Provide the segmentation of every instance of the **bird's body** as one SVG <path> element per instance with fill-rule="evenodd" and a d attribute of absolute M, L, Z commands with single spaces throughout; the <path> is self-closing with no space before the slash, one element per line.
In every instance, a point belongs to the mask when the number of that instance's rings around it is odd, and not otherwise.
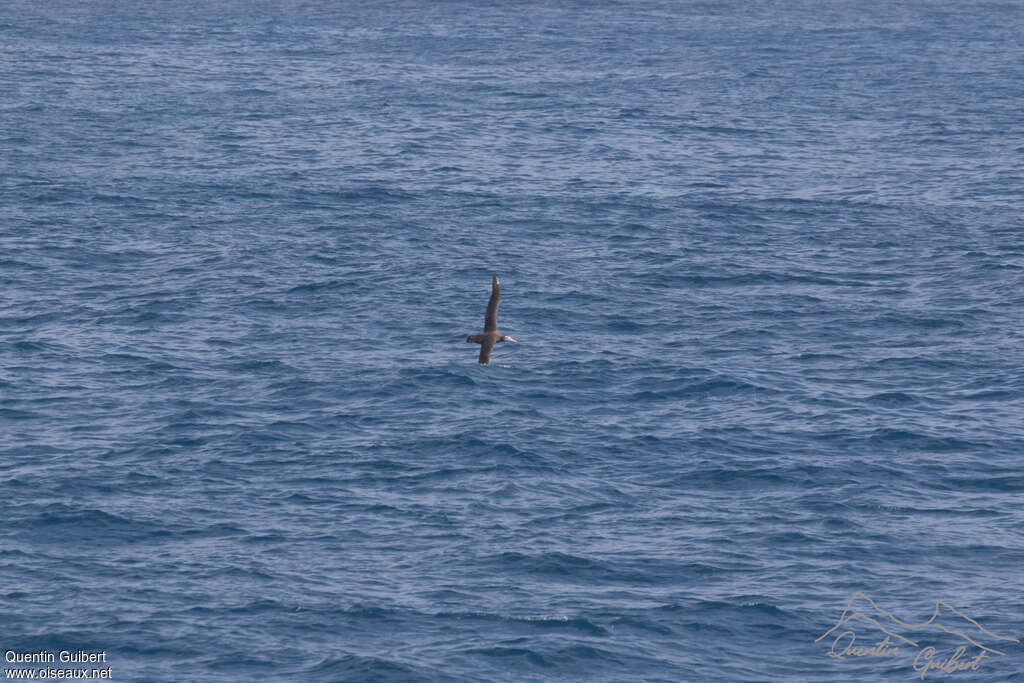
<path fill-rule="evenodd" d="M 485 315 L 484 333 L 467 337 L 467 343 L 481 343 L 481 349 L 478 361 L 481 364 L 488 364 L 494 346 L 498 343 L 504 341 L 516 342 L 516 340 L 498 331 L 497 322 L 497 311 L 501 296 L 500 282 L 495 274 L 492 279 L 492 291 Z"/>

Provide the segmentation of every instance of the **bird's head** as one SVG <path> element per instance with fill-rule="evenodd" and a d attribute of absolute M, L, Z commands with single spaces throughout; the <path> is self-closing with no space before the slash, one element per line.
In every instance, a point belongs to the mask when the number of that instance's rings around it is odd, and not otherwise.
<path fill-rule="evenodd" d="M 501 341 L 509 342 L 518 343 L 515 339 L 507 335 L 503 334 L 500 340 Z"/>

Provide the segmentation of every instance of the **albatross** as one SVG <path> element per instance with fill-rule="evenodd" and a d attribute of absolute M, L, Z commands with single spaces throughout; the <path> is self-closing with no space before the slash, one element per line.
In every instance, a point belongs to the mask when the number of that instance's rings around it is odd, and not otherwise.
<path fill-rule="evenodd" d="M 514 339 L 498 331 L 497 322 L 497 311 L 501 296 L 501 290 L 498 276 L 492 275 L 492 290 L 485 316 L 484 333 L 467 337 L 467 343 L 475 343 L 482 344 L 478 360 L 479 364 L 489 364 L 492 350 L 496 343 L 505 341 L 519 343 Z"/>

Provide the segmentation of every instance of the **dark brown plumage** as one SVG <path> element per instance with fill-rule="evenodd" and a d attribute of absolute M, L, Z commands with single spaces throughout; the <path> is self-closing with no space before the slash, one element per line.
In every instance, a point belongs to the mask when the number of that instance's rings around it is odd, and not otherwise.
<path fill-rule="evenodd" d="M 492 279 L 492 291 L 485 315 L 484 333 L 467 337 L 467 343 L 481 343 L 481 349 L 478 361 L 481 364 L 489 364 L 491 353 L 495 344 L 503 341 L 516 342 L 516 340 L 499 332 L 497 325 L 497 312 L 501 296 L 501 290 L 498 278 L 495 274 Z"/>

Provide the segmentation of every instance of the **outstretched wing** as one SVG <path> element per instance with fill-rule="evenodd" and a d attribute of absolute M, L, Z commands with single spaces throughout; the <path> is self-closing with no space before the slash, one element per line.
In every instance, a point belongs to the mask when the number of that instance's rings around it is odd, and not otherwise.
<path fill-rule="evenodd" d="M 481 343 L 481 349 L 478 361 L 479 364 L 489 364 L 491 353 L 496 341 L 492 339 L 487 339 Z"/>
<path fill-rule="evenodd" d="M 497 311 L 501 296 L 501 291 L 499 281 L 495 274 L 492 280 L 492 293 L 486 310 L 485 319 L 484 332 L 497 331 Z M 485 363 L 486 361 L 482 350 L 480 362 Z M 490 349 L 486 348 L 487 357 L 489 357 Z"/>

